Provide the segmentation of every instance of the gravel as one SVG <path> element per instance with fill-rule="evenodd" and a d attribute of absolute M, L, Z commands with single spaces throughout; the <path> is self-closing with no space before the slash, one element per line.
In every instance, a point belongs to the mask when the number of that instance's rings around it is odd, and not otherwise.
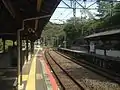
<path fill-rule="evenodd" d="M 77 64 L 65 58 L 53 51 L 50 51 L 50 53 L 52 56 L 56 61 L 58 63 L 66 70 L 67 70 L 68 73 L 73 77 L 87 90 L 120 90 L 120 85 L 116 83 L 111 81 L 112 80 L 108 80 L 108 79 L 93 72 L 85 68 L 84 67 Z"/>
<path fill-rule="evenodd" d="M 60 66 L 57 66 L 55 62 L 51 59 L 50 58 L 50 56 L 49 58 L 47 54 L 47 58 L 50 59 L 48 60 L 53 69 L 60 80 L 64 86 L 66 90 L 81 90 L 71 79 L 67 76 L 66 75 L 59 67 Z M 60 88 L 61 88 L 61 87 L 60 86 Z"/>

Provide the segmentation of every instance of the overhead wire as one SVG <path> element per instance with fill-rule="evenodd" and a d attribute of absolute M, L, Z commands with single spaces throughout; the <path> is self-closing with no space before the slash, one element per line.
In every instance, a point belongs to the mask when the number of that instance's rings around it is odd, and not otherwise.
<path fill-rule="evenodd" d="M 57 17 L 57 19 L 54 20 L 58 20 L 61 21 L 60 19 L 58 19 L 60 16 L 63 15 L 63 13 L 65 13 L 67 9 L 64 10 L 64 11 L 62 11 L 62 13 L 60 13 L 60 15 Z M 65 4 L 66 5 L 66 2 L 63 1 L 63 0 L 62 0 L 63 4 Z M 67 5 L 70 8 L 70 6 Z M 63 19 L 62 19 L 63 20 Z"/>
<path fill-rule="evenodd" d="M 65 10 L 61 12 L 59 16 L 58 15 L 56 20 L 59 19 L 60 20 L 59 18 L 64 14 L 66 14 L 64 13 L 68 10 L 66 8 Z M 83 0 L 76 0 L 74 1 L 78 2 L 82 2 L 78 4 L 79 3 L 77 3 L 78 7 L 77 5 L 76 9 L 81 6 L 79 5 L 81 4 L 85 1 Z M 65 17 L 61 18 L 62 21 L 64 18 L 64 21 L 67 16 L 68 18 L 68 15 L 72 14 L 72 11 L 70 11 Z M 88 8 L 95 4 L 97 2 L 95 2 L 93 3 L 87 7 L 84 8 L 83 6 L 82 9 Z M 89 13 L 87 12 L 89 15 L 93 17 L 89 11 Z M 72 0 L 68 0 L 66 1 L 70 1 Z M 72 8 L 71 6 L 71 8 L 69 7 L 71 10 Z M 65 0 L 64 3 L 66 3 L 65 1 L 67 0 Z M 82 11 L 84 11 L 83 9 Z M 64 0 L 62 0 L 62 1 L 63 1 Z M 70 6 L 71 5 L 69 5 L 69 6 Z M 86 13 L 86 10 L 85 11 Z M 65 4 L 65 5 L 66 5 L 66 4 Z M 68 5 L 67 5 L 67 6 L 68 6 Z"/>
<path fill-rule="evenodd" d="M 67 17 L 68 15 L 72 13 L 72 11 L 70 11 L 63 19 Z M 79 6 L 78 4 L 77 9 Z M 81 4 L 83 3 L 82 1 Z"/>

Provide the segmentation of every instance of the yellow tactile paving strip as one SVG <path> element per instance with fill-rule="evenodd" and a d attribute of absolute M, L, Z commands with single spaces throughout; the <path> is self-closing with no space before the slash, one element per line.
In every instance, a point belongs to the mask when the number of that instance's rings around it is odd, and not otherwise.
<path fill-rule="evenodd" d="M 34 58 L 31 65 L 30 73 L 29 74 L 27 83 L 26 88 L 25 90 L 35 90 L 35 72 L 36 68 L 35 70 L 36 64 L 36 60 L 35 62 L 36 58 L 35 56 Z"/>
<path fill-rule="evenodd" d="M 22 80 L 23 82 L 28 80 L 28 75 L 22 75 Z"/>
<path fill-rule="evenodd" d="M 36 87 L 35 86 L 36 72 L 36 54 L 37 54 L 39 50 L 38 50 L 35 55 L 32 62 L 31 67 L 28 78 L 27 83 L 25 90 L 35 90 Z M 24 80 L 27 79 L 27 75 L 26 77 L 25 75 Z"/>

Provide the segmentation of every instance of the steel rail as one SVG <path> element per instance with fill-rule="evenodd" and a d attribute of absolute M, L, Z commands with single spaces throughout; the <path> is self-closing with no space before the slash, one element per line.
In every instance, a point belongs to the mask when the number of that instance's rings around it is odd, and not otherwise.
<path fill-rule="evenodd" d="M 48 53 L 51 58 L 55 63 L 55 64 L 59 66 L 62 71 L 74 82 L 81 90 L 85 90 L 84 87 L 81 86 L 80 83 L 79 83 L 71 76 L 70 76 L 66 70 L 61 67 L 63 66 L 60 66 L 50 54 L 49 51 Z"/>
<path fill-rule="evenodd" d="M 75 63 L 84 67 L 100 75 L 103 76 L 117 83 L 120 84 L 120 76 L 119 79 L 117 78 L 116 80 L 115 78 L 117 76 L 118 77 L 118 75 L 115 74 L 115 75 L 113 73 L 109 73 L 108 71 L 106 71 L 92 64 L 86 62 L 80 61 L 80 60 L 78 61 L 78 59 L 75 58 L 75 57 L 72 57 L 72 59 L 71 59 L 71 56 L 68 55 L 66 56 L 59 52 L 55 51 L 56 53 L 64 57 L 64 58 L 66 58 L 66 59 L 70 60 Z M 86 64 L 86 65 L 83 65 L 83 64 Z M 73 59 L 75 59 L 74 61 Z M 88 65 L 87 67 L 86 65 Z M 109 74 L 107 75 L 107 74 Z M 109 75 L 109 76 L 108 75 Z"/>
<path fill-rule="evenodd" d="M 57 75 L 49 61 L 46 54 L 47 54 L 47 52 L 46 50 L 44 56 L 45 54 L 45 58 L 47 62 L 54 74 L 57 79 L 63 90 L 65 90 L 65 87 L 64 86 Z"/>

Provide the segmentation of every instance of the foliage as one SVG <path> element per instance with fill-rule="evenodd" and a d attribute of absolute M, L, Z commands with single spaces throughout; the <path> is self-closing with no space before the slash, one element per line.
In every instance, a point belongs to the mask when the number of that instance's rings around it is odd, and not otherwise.
<path fill-rule="evenodd" d="M 81 36 L 82 32 L 82 24 L 80 18 L 69 18 L 71 19 L 67 20 L 67 24 L 66 22 L 64 29 L 62 30 L 64 30 L 66 34 L 67 44 L 70 45 L 72 41 L 73 42 L 76 38 L 79 38 Z"/>
<path fill-rule="evenodd" d="M 74 40 L 79 38 L 80 37 L 86 36 L 93 33 L 102 31 L 106 29 L 107 28 L 112 27 L 118 25 L 120 25 L 119 18 L 120 20 L 120 3 L 114 4 L 109 3 L 111 2 L 107 2 L 104 0 L 99 0 L 98 5 L 99 9 L 98 10 L 101 15 L 103 15 L 99 18 L 101 19 L 94 20 L 78 18 L 79 17 L 73 18 L 73 17 L 66 21 L 66 23 L 62 24 L 57 24 L 49 22 L 45 28 L 44 29 L 43 33 L 43 37 L 46 37 L 47 41 L 50 42 L 54 42 L 54 39 L 57 38 L 59 42 L 59 44 L 63 45 L 63 41 L 67 40 L 67 46 L 70 46 L 71 44 Z M 110 7 L 113 6 L 113 8 Z"/>
<path fill-rule="evenodd" d="M 100 31 L 100 29 L 103 29 L 116 26 L 120 25 L 119 18 L 120 20 L 120 10 L 119 12 L 120 7 L 120 3 L 117 3 L 113 4 L 107 1 L 107 2 L 103 0 L 104 1 L 100 1 L 99 3 L 100 7 L 98 10 L 102 10 L 98 12 L 102 13 L 105 17 L 101 17 L 100 19 L 96 20 L 91 20 L 85 24 L 87 25 L 83 26 L 85 27 L 87 31 L 91 32 L 91 33 Z M 110 7 L 111 4 L 113 6 L 112 10 Z M 111 9 L 111 13 L 110 10 L 110 8 Z"/>
<path fill-rule="evenodd" d="M 63 40 L 61 39 L 65 36 L 65 32 L 63 31 L 64 25 L 62 24 L 57 24 L 49 22 L 45 27 L 43 32 L 42 33 L 42 37 L 47 41 L 45 41 L 47 45 L 52 45 L 53 46 L 55 41 L 56 43 L 57 41 L 57 46 L 59 43 L 58 41 L 61 40 Z M 58 40 L 58 39 L 59 39 L 60 40 Z"/>
<path fill-rule="evenodd" d="M 97 5 L 98 3 L 98 11 L 100 15 L 100 17 L 103 17 L 109 14 L 110 14 L 111 7 L 112 5 L 109 1 L 105 0 L 98 0 Z"/>

